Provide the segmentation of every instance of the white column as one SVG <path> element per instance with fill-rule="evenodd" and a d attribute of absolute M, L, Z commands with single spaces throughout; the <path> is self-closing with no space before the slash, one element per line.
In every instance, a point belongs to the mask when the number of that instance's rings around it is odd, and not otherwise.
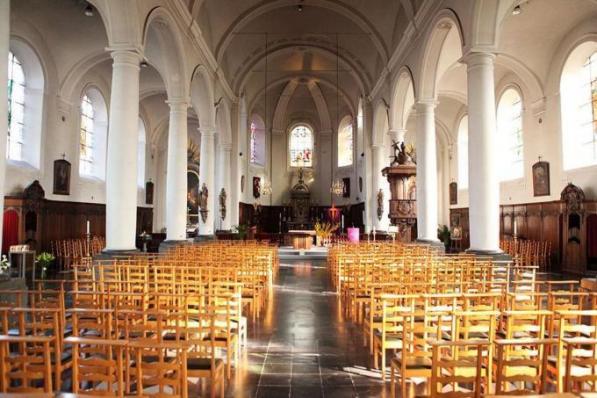
<path fill-rule="evenodd" d="M 426 100 L 417 102 L 417 109 L 416 113 L 417 121 L 417 174 L 416 178 L 417 194 L 417 220 L 418 240 L 428 242 L 437 242 L 438 214 L 437 166 L 435 120 L 434 111 L 436 104 L 434 100 Z"/>
<path fill-rule="evenodd" d="M 8 127 L 8 111 L 7 107 L 8 101 L 7 83 L 8 79 L 8 64 L 7 62 L 9 50 L 10 22 L 10 0 L 0 0 L 0 93 L 0 250 L 2 243 L 3 220 L 5 182 L 6 156 L 7 135 Z"/>
<path fill-rule="evenodd" d="M 167 241 L 177 241 L 186 240 L 187 188 L 187 143 L 188 139 L 187 128 L 187 114 L 188 102 L 184 100 L 173 100 L 168 102 L 170 108 L 168 138 L 167 174 L 166 189 L 166 214 L 167 236 Z"/>
<path fill-rule="evenodd" d="M 106 251 L 112 251 L 135 250 L 137 199 L 137 157 L 139 102 L 139 65 L 141 57 L 138 52 L 130 50 L 116 50 L 112 52 L 113 64 L 110 106 L 106 177 Z"/>
<path fill-rule="evenodd" d="M 219 197 L 222 187 L 226 193 L 226 215 L 223 221 L 221 219 L 221 229 L 226 231 L 231 229 L 231 218 L 232 214 L 231 201 L 231 169 L 230 165 L 231 161 L 232 144 L 221 144 L 220 149 L 220 165 L 219 167 L 221 175 L 221 186 L 218 187 L 218 201 L 217 216 L 221 218 L 219 202 Z"/>
<path fill-rule="evenodd" d="M 204 183 L 208 191 L 207 209 L 208 211 L 205 223 L 202 219 L 200 214 L 199 232 L 201 236 L 209 236 L 214 235 L 215 206 L 214 205 L 219 192 L 215 192 L 215 129 L 212 127 L 204 127 L 199 129 L 201 134 L 200 153 L 200 177 L 199 175 L 200 184 L 199 188 L 201 192 Z"/>
<path fill-rule="evenodd" d="M 467 64 L 468 88 L 469 144 L 469 203 L 470 251 L 490 252 L 499 253 L 499 183 L 496 165 L 496 157 L 498 153 L 496 143 L 496 117 L 494 75 L 494 54 L 488 53 L 469 53 L 463 60 Z"/>

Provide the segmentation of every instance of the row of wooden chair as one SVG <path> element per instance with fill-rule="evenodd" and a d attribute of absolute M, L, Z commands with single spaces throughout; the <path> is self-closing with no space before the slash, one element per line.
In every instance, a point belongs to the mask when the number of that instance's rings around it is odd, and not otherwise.
<path fill-rule="evenodd" d="M 99 255 L 105 246 L 105 238 L 101 236 L 93 236 L 88 239 L 85 237 L 81 238 L 61 240 L 51 241 L 51 250 L 56 259 L 58 267 L 62 270 L 69 269 L 72 264 L 79 264 L 86 259 L 86 261 L 90 261 L 92 256 Z"/>
<path fill-rule="evenodd" d="M 541 241 L 521 239 L 510 239 L 500 241 L 500 248 L 505 252 L 511 255 L 516 263 L 527 266 L 536 266 L 543 270 L 548 270 L 551 265 L 551 252 L 552 244 L 548 241 Z"/>

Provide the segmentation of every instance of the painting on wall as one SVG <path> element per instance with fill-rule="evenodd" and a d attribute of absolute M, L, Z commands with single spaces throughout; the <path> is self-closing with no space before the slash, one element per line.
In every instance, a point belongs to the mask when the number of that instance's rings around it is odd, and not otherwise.
<path fill-rule="evenodd" d="M 458 191 L 456 182 L 453 182 L 449 184 L 449 199 L 450 205 L 456 205 L 457 203 L 457 191 Z"/>
<path fill-rule="evenodd" d="M 550 181 L 549 166 L 549 162 L 539 160 L 539 161 L 532 166 L 533 182 L 533 189 L 535 197 L 540 196 L 546 196 L 550 195 Z"/>
<path fill-rule="evenodd" d="M 187 212 L 190 223 L 198 222 L 199 208 L 199 176 L 193 171 L 187 171 Z"/>
<path fill-rule="evenodd" d="M 350 198 L 351 193 L 351 189 L 350 184 L 351 186 L 350 179 L 351 178 L 344 178 L 342 179 L 343 183 L 343 195 L 341 195 L 345 198 Z"/>
<path fill-rule="evenodd" d="M 153 204 L 154 184 L 150 179 L 147 183 L 146 181 L 146 204 L 150 205 Z"/>
<path fill-rule="evenodd" d="M 200 147 L 193 139 L 189 138 L 188 142 L 187 153 L 187 165 L 189 170 L 193 171 L 198 174 L 200 169 Z"/>
<path fill-rule="evenodd" d="M 60 195 L 70 195 L 70 183 L 71 163 L 64 159 L 59 159 L 54 161 L 53 189 L 53 194 Z"/>
<path fill-rule="evenodd" d="M 253 179 L 253 196 L 256 200 L 257 199 L 261 196 L 260 192 L 261 188 L 261 178 L 257 176 L 254 176 Z"/>

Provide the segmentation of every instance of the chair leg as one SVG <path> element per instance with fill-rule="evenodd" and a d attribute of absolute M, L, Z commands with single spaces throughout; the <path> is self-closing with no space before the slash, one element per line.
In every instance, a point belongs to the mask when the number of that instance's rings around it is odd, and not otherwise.
<path fill-rule="evenodd" d="M 393 398 L 395 397 L 395 368 L 392 363 L 391 365 L 391 369 L 390 392 L 390 397 Z"/>

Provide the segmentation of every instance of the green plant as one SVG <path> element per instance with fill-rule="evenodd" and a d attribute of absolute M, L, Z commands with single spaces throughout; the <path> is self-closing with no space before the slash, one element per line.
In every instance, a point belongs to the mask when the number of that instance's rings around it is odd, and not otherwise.
<path fill-rule="evenodd" d="M 437 235 L 438 233 L 438 239 L 443 242 L 446 249 L 448 249 L 450 245 L 451 239 L 451 232 L 447 225 L 440 225 L 438 228 Z"/>
<path fill-rule="evenodd" d="M 41 268 L 41 275 L 42 279 L 45 278 L 48 269 L 55 259 L 54 255 L 48 252 L 41 252 L 36 258 L 36 262 L 38 263 Z"/>
<path fill-rule="evenodd" d="M 246 224 L 240 224 L 233 227 L 233 228 L 236 234 L 238 234 L 239 241 L 240 240 L 244 240 L 246 237 L 248 233 L 249 226 Z"/>
<path fill-rule="evenodd" d="M 0 261 L 0 273 L 4 273 L 7 272 L 10 267 L 10 264 L 8 260 L 6 255 L 2 255 L 2 257 Z"/>

